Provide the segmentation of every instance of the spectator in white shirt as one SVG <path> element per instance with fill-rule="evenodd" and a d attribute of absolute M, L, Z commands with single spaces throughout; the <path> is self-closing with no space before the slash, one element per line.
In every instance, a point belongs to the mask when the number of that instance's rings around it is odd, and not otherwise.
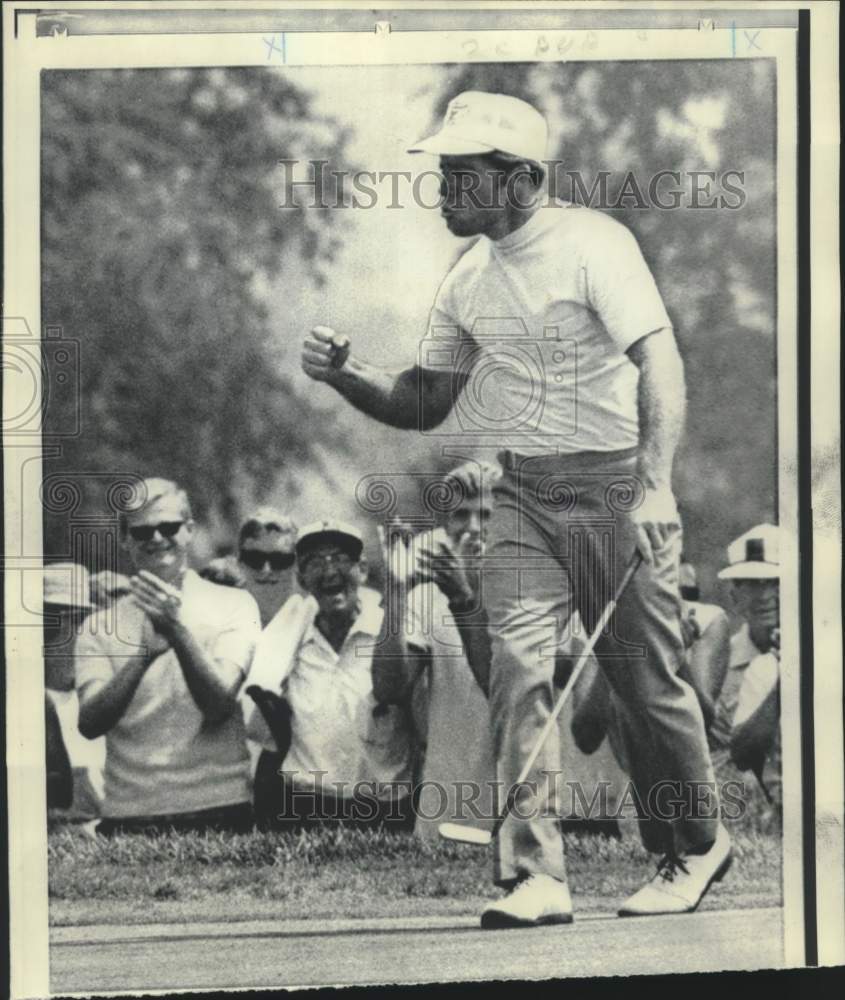
<path fill-rule="evenodd" d="M 252 824 L 249 784 L 249 762 L 243 719 L 236 696 L 248 670 L 260 630 L 259 611 L 252 597 L 243 591 L 210 583 L 188 568 L 188 552 L 194 526 L 187 495 L 173 482 L 156 478 L 144 481 L 140 505 L 122 518 L 123 544 L 136 572 L 130 579 L 131 593 L 87 619 L 76 645 L 76 686 L 80 701 L 79 730 L 90 739 L 106 736 L 104 819 L 97 830 L 105 834 L 174 828 L 248 830 Z"/>
<path fill-rule="evenodd" d="M 239 527 L 237 563 L 233 566 L 243 586 L 256 599 L 261 615 L 262 632 L 253 662 L 253 669 L 265 660 L 277 661 L 285 644 L 281 636 L 296 628 L 296 620 L 302 620 L 303 595 L 298 591 L 295 573 L 295 557 L 296 526 L 291 517 L 274 507 L 262 506 L 249 514 Z M 281 797 L 281 765 L 290 745 L 290 705 L 278 691 L 264 692 L 259 685 L 248 686 L 249 694 L 244 692 L 241 697 L 247 722 L 248 745 L 253 762 L 253 806 L 256 823 L 260 827 L 272 825 Z"/>
<path fill-rule="evenodd" d="M 272 507 L 260 507 L 248 516 L 239 529 L 238 542 L 238 566 L 246 588 L 256 601 L 261 613 L 261 625 L 265 628 L 296 589 L 294 544 L 296 539 L 296 526 L 289 516 Z"/>
<path fill-rule="evenodd" d="M 755 774 L 776 823 L 781 796 L 779 686 L 780 640 L 778 527 L 770 524 L 760 524 L 745 533 L 728 546 L 728 566 L 718 573 L 720 578 L 731 582 L 732 596 L 743 623 L 731 640 L 729 668 L 716 705 L 714 721 L 709 733 L 713 762 L 720 780 L 733 777 L 732 768 Z M 754 796 L 753 790 L 746 788 L 747 795 Z"/>
<path fill-rule="evenodd" d="M 273 664 L 258 666 L 247 690 L 253 694 L 253 686 L 283 697 L 290 707 L 290 747 L 284 759 L 279 801 L 272 823 L 286 829 L 329 822 L 363 825 L 380 824 L 389 829 L 408 829 L 412 821 L 409 766 L 409 736 L 406 714 L 396 707 L 379 706 L 372 694 L 371 659 L 382 628 L 383 610 L 372 600 L 361 601 L 359 564 L 363 549 L 362 535 L 354 527 L 339 521 L 320 521 L 303 528 L 296 543 L 297 569 L 300 586 L 311 598 L 312 615 L 307 614 L 308 602 L 294 616 Z M 256 773 L 256 784 L 266 776 Z"/>

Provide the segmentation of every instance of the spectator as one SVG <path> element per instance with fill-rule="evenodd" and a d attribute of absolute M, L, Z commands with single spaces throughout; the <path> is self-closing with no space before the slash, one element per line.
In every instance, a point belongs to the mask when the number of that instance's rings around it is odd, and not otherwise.
<path fill-rule="evenodd" d="M 490 662 L 490 647 L 485 613 L 479 604 L 479 567 L 476 562 L 483 556 L 487 523 L 492 511 L 492 488 L 499 475 L 499 468 L 486 464 L 467 463 L 450 472 L 444 482 L 460 499 L 445 521 L 444 530 L 414 539 L 408 552 L 396 531 L 385 555 L 392 621 L 408 625 L 389 630 L 373 662 L 374 695 L 382 704 L 410 704 L 427 737 L 415 831 L 422 839 L 436 840 L 438 822 L 449 820 L 487 828 L 494 814 L 496 769 L 486 696 Z"/>
<path fill-rule="evenodd" d="M 275 508 L 261 507 L 246 517 L 239 530 L 237 570 L 246 588 L 255 599 L 261 612 L 262 634 L 257 646 L 249 684 L 242 700 L 253 763 L 253 804 L 256 822 L 263 827 L 272 825 L 279 811 L 283 791 L 280 770 L 291 741 L 290 705 L 278 688 L 266 692 L 258 682 L 269 672 L 273 676 L 281 675 L 280 661 L 293 655 L 289 642 L 294 635 L 301 637 L 304 627 L 312 621 L 316 608 L 313 601 L 307 603 L 298 591 L 294 572 L 296 527 L 291 518 Z"/>
<path fill-rule="evenodd" d="M 239 548 L 238 567 L 245 583 L 246 588 L 256 601 L 260 609 L 262 629 L 266 627 L 296 589 L 294 544 L 296 539 L 296 527 L 290 517 L 271 507 L 261 507 L 247 517 L 239 530 L 238 544 Z"/>
<path fill-rule="evenodd" d="M 44 567 L 44 651 L 47 740 L 48 815 L 51 821 L 89 822 L 100 817 L 102 807 L 105 740 L 88 741 L 82 738 L 78 730 L 79 704 L 74 688 L 75 680 L 73 646 L 75 637 L 84 619 L 95 608 L 90 599 L 90 580 L 86 567 L 72 563 L 57 563 Z"/>
<path fill-rule="evenodd" d="M 779 578 L 778 527 L 762 523 L 742 535 L 727 548 L 728 566 L 719 573 L 720 579 L 731 581 L 732 597 L 743 623 L 731 639 L 729 669 L 716 706 L 714 722 L 710 732 L 711 753 L 718 777 L 724 780 L 731 775 L 732 767 L 755 774 L 763 794 L 777 816 L 781 801 L 781 782 L 779 716 Z"/>
<path fill-rule="evenodd" d="M 156 478 L 144 481 L 144 505 L 121 518 L 122 543 L 135 569 L 130 593 L 108 610 L 91 615 L 77 641 L 77 689 L 80 701 L 79 729 L 87 738 L 106 737 L 104 819 L 97 830 L 105 834 L 173 828 L 247 830 L 251 825 L 248 758 L 243 721 L 236 696 L 249 667 L 260 626 L 258 608 L 250 595 L 203 580 L 186 565 L 194 526 L 187 496 L 174 482 Z M 105 614 L 114 614 L 116 629 L 105 629 Z"/>
<path fill-rule="evenodd" d="M 299 583 L 310 597 L 291 618 L 293 625 L 285 636 L 272 670 L 261 668 L 250 680 L 249 693 L 260 687 L 273 698 L 280 690 L 290 709 L 290 747 L 284 759 L 284 779 L 275 815 L 264 819 L 288 829 L 329 821 L 341 821 L 354 825 L 382 824 L 394 829 L 408 829 L 412 820 L 408 775 L 409 741 L 405 716 L 398 708 L 378 705 L 373 696 L 371 673 L 372 650 L 382 626 L 383 610 L 373 602 L 359 599 L 359 561 L 364 547 L 359 531 L 341 522 L 321 521 L 305 527 L 295 542 Z M 256 772 L 256 787 L 266 776 Z"/>

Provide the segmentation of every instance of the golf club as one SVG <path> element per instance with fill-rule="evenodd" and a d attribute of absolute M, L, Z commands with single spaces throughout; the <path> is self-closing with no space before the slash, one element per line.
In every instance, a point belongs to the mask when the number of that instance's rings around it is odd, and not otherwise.
<path fill-rule="evenodd" d="M 571 674 L 518 777 L 508 796 L 506 803 L 490 831 L 458 823 L 445 822 L 439 825 L 438 832 L 442 838 L 486 847 L 497 836 L 502 825 L 514 806 L 517 792 L 530 774 L 542 747 L 570 695 L 600 636 L 613 614 L 619 601 L 642 561 L 642 554 L 636 549 L 627 566 L 621 581 L 612 599 L 608 602 L 573 669 Z"/>

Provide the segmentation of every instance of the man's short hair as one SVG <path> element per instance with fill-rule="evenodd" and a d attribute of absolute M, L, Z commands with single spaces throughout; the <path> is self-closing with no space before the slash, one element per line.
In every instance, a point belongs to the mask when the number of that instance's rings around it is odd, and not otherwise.
<path fill-rule="evenodd" d="M 498 465 L 483 461 L 478 462 L 468 461 L 450 471 L 445 477 L 447 485 L 460 490 L 464 500 L 473 500 L 490 491 L 501 476 L 501 471 Z"/>
<path fill-rule="evenodd" d="M 265 506 L 254 511 L 242 522 L 238 536 L 238 546 L 242 545 L 244 541 L 258 537 L 264 531 L 275 531 L 285 534 L 289 534 L 295 537 L 298 530 L 293 519 L 276 508 Z"/>
<path fill-rule="evenodd" d="M 123 537 L 127 534 L 129 517 L 139 513 L 164 497 L 175 496 L 181 504 L 180 515 L 184 521 L 192 521 L 192 512 L 186 491 L 174 481 L 158 477 L 151 477 L 143 480 L 136 491 L 137 501 L 130 506 L 129 510 L 121 513 L 119 517 L 120 532 Z"/>

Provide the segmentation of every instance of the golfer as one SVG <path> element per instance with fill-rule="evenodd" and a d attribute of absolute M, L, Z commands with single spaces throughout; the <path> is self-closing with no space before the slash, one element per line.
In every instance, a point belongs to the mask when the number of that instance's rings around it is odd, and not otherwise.
<path fill-rule="evenodd" d="M 441 130 L 409 151 L 440 156 L 444 222 L 455 236 L 480 238 L 462 255 L 439 287 L 418 364 L 401 372 L 371 366 L 350 353 L 348 337 L 317 326 L 305 341 L 301 364 L 308 375 L 331 386 L 362 411 L 389 425 L 428 433 L 451 414 L 478 446 L 496 443 L 503 475 L 497 486 L 483 579 L 493 647 L 489 706 L 499 779 L 510 789 L 554 705 L 554 654 L 560 630 L 575 608 L 591 632 L 636 547 L 645 559 L 595 650 L 612 688 L 632 714 L 639 787 L 649 789 L 648 810 L 663 829 L 663 850 L 655 876 L 620 908 L 620 915 L 691 912 L 730 863 L 730 840 L 719 820 L 713 773 L 700 709 L 693 689 L 677 676 L 683 655 L 678 578 L 682 531 L 671 487 L 672 462 L 686 410 L 683 371 L 670 320 L 637 243 L 627 228 L 598 211 L 543 199 L 547 128 L 542 114 L 522 100 L 499 94 L 466 91 L 450 101 Z M 503 825 L 497 842 L 495 881 L 508 892 L 482 913 L 482 928 L 571 922 L 572 910 L 551 780 L 560 760 L 557 733 L 551 733 L 514 812 Z"/>

